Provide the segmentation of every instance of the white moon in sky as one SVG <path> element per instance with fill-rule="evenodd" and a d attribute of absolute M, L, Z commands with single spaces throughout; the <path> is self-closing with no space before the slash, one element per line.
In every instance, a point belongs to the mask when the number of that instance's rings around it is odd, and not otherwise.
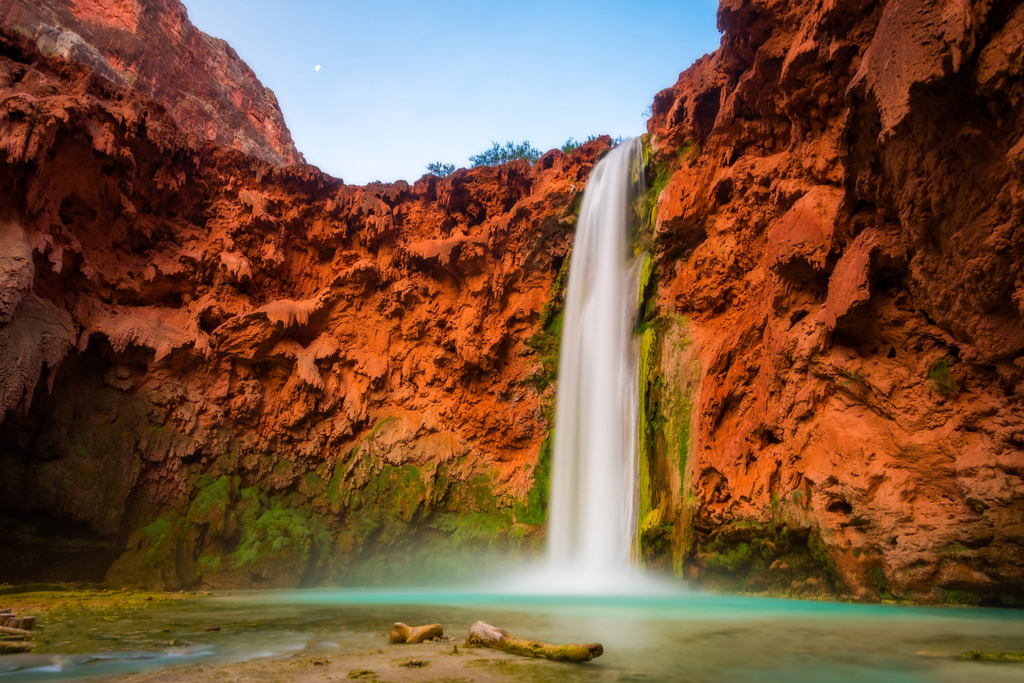
<path fill-rule="evenodd" d="M 319 64 L 315 66 L 315 71 L 319 71 L 321 67 Z"/>

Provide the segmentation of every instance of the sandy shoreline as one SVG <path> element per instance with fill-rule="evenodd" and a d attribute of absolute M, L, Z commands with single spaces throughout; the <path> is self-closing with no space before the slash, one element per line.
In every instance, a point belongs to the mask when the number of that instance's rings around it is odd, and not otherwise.
<path fill-rule="evenodd" d="M 36 655 L 73 658 L 77 655 L 163 651 L 210 647 L 217 653 L 188 666 L 164 660 L 160 668 L 129 674 L 108 673 L 90 676 L 84 669 L 80 675 L 90 679 L 137 683 L 185 681 L 228 683 L 308 681 L 314 683 L 349 680 L 403 683 L 410 682 L 460 683 L 502 681 L 591 681 L 601 678 L 601 660 L 580 665 L 530 659 L 487 648 L 467 648 L 463 644 L 466 634 L 464 627 L 449 633 L 441 640 L 416 644 L 390 644 L 386 632 L 358 628 L 355 637 L 346 628 L 310 631 L 304 648 L 301 634 L 262 613 L 244 618 L 262 620 L 259 627 L 218 611 L 233 605 L 209 595 L 142 591 L 62 590 L 0 595 L 0 606 L 12 607 L 16 613 L 38 615 L 39 624 L 33 638 Z M 230 645 L 231 639 L 248 632 L 259 638 L 260 629 L 282 627 L 282 639 L 251 644 L 250 654 L 266 646 L 266 656 L 250 656 L 244 661 L 230 661 L 231 656 L 247 656 Z M 213 633 L 204 632 L 207 625 L 224 626 Z M 4 659 L 11 664 L 18 655 Z M 382 621 L 377 628 L 391 625 Z"/>
<path fill-rule="evenodd" d="M 183 681 L 202 683 L 284 683 L 294 681 L 306 683 L 321 683 L 350 680 L 386 683 L 481 683 L 512 681 L 533 681 L 537 683 L 594 680 L 600 665 L 596 662 L 584 664 L 567 664 L 515 656 L 486 648 L 466 648 L 460 642 L 441 641 L 407 645 L 386 645 L 363 653 L 338 653 L 336 648 L 328 648 L 325 644 L 311 643 L 309 648 L 291 655 L 267 657 L 238 663 L 215 665 L 199 664 L 192 666 L 136 674 L 110 679 L 119 683 L 169 683 Z"/>

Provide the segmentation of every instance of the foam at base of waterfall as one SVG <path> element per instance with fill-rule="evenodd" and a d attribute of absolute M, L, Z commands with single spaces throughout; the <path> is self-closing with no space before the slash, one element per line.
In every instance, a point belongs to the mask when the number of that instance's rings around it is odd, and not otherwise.
<path fill-rule="evenodd" d="M 678 579 L 647 573 L 639 568 L 630 566 L 615 572 L 603 572 L 580 568 L 543 566 L 521 570 L 492 582 L 486 580 L 480 588 L 502 594 L 523 595 L 634 596 L 679 595 L 681 591 L 689 592 Z"/>

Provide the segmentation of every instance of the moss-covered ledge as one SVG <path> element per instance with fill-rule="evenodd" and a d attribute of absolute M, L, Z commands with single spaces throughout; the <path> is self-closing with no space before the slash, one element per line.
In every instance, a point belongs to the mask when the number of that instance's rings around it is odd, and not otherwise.
<path fill-rule="evenodd" d="M 695 554 L 688 566 L 688 578 L 695 584 L 710 589 L 731 592 L 766 594 L 791 597 L 838 597 L 842 593 L 840 579 L 816 530 L 789 526 L 774 521 L 764 522 L 744 520 L 727 523 L 711 530 L 697 530 L 695 542 Z"/>

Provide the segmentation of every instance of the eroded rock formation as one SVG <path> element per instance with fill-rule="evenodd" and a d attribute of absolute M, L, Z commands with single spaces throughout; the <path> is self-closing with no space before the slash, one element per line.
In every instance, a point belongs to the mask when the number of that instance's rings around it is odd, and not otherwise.
<path fill-rule="evenodd" d="M 655 100 L 649 126 L 661 187 L 657 218 L 661 344 L 648 398 L 663 429 L 653 458 L 667 495 L 653 502 L 647 544 L 672 542 L 677 570 L 710 583 L 749 589 L 815 589 L 834 579 L 838 592 L 862 598 L 892 595 L 923 601 L 1017 603 L 1024 597 L 1024 283 L 1021 279 L 1024 251 L 1024 5 L 1018 2 L 829 1 L 817 3 L 723 1 L 719 14 L 722 48 L 697 62 Z"/>
<path fill-rule="evenodd" d="M 176 15 L 170 4 L 76 4 L 69 15 L 8 28 L 0 41 L 0 148 L 4 156 L 0 232 L 0 541 L 30 577 L 73 557 L 81 575 L 152 587 L 284 585 L 402 578 L 401 566 L 445 574 L 462 550 L 505 553 L 532 547 L 541 536 L 561 277 L 572 242 L 573 208 L 606 138 L 568 155 L 404 183 L 351 187 L 293 161 L 285 128 L 251 147 L 220 131 L 243 131 L 231 113 L 191 113 L 155 90 L 119 83 L 126 68 L 144 82 L 154 62 L 109 57 L 136 28 L 98 31 L 94 25 Z M 725 0 L 718 15 L 724 41 L 655 98 L 648 136 L 650 192 L 639 209 L 656 262 L 639 331 L 643 343 L 641 545 L 646 562 L 708 585 L 744 590 L 1017 605 L 1024 597 L 1024 326 L 1024 185 L 1024 9 L 1020 3 L 831 0 L 823 3 Z M 67 59 L 44 38 L 58 22 L 105 59 Z"/>
<path fill-rule="evenodd" d="M 541 401 L 545 370 L 530 340 L 571 243 L 572 209 L 605 138 L 566 156 L 554 150 L 532 166 L 525 162 L 391 184 L 351 188 L 307 165 L 277 167 L 189 134 L 153 100 L 73 62 L 40 54 L 31 41 L 8 29 L 0 41 L 0 136 L 4 173 L 0 279 L 0 417 L 0 507 L 9 518 L 4 540 L 24 574 L 55 565 L 47 544 L 72 555 L 118 557 L 107 578 L 118 584 L 175 587 L 194 585 L 294 585 L 305 580 L 380 580 L 457 565 L 456 550 L 516 549 L 534 542 L 542 516 L 532 474 L 549 425 Z M 410 561 L 412 532 L 436 550 L 427 560 Z M 46 535 L 82 525 L 79 536 Z M 407 555 L 391 566 L 388 552 Z"/>
<path fill-rule="evenodd" d="M 32 38 L 42 53 L 84 64 L 101 76 L 151 96 L 171 113 L 181 127 L 206 139 L 237 149 L 273 164 L 289 164 L 304 161 L 293 142 L 274 93 L 263 86 L 250 68 L 225 41 L 205 34 L 192 25 L 180 0 L 0 0 L 0 13 L 4 25 Z"/>

